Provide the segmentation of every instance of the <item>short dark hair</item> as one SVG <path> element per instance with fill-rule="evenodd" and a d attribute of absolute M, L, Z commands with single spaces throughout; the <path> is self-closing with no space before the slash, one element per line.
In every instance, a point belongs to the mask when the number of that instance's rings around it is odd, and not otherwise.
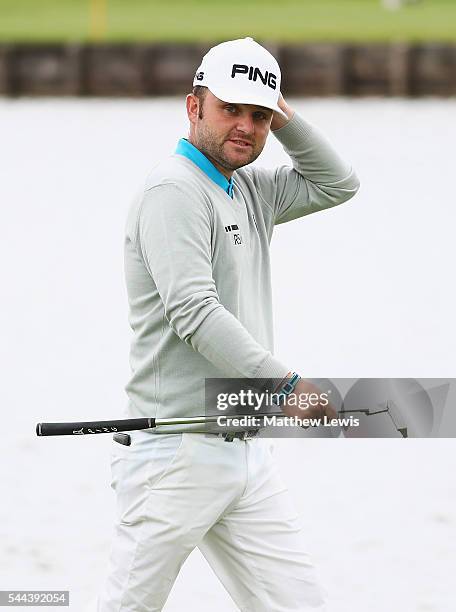
<path fill-rule="evenodd" d="M 208 89 L 206 86 L 197 85 L 193 87 L 192 92 L 198 99 L 200 103 L 199 110 L 199 119 L 203 119 L 202 111 L 204 102 Z"/>

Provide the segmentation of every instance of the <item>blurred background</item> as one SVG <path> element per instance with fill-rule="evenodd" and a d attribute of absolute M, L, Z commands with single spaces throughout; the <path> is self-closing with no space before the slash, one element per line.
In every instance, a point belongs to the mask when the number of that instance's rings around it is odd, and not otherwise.
<path fill-rule="evenodd" d="M 114 95 L 135 96 L 185 93 L 188 87 L 188 75 L 197 67 L 202 53 L 211 45 L 224 39 L 252 36 L 270 48 L 280 61 L 288 94 L 311 96 L 345 95 L 448 96 L 456 93 L 456 1 L 445 0 L 284 0 L 279 3 L 268 0 L 232 0 L 227 2 L 204 0 L 39 0 L 0 0 L 0 95 Z"/>
<path fill-rule="evenodd" d="M 403 377 L 454 378 L 456 351 L 454 261 L 455 198 L 453 186 L 456 133 L 456 0 L 339 0 L 268 1 L 0 0 L 0 201 L 1 221 L 0 396 L 4 419 L 0 467 L 0 589 L 70 589 L 70 610 L 81 612 L 97 592 L 106 571 L 114 512 L 114 495 L 110 487 L 110 438 L 36 438 L 36 422 L 119 418 L 125 409 L 130 333 L 123 270 L 123 230 L 128 206 L 151 168 L 171 152 L 188 127 L 184 99 L 203 54 L 214 42 L 251 35 L 271 49 L 282 64 L 284 97 L 302 116 L 322 130 L 361 178 L 361 191 L 348 204 L 277 227 L 272 244 L 276 356 L 304 375 L 317 378 Z M 456 457 L 453 439 L 308 439 L 274 440 L 276 459 L 303 518 L 311 552 L 327 589 L 332 612 L 455 612 L 454 569 L 456 557 Z M 235 607 L 197 550 L 185 564 L 164 611 L 234 612 Z M 270 168 L 290 161 L 272 135 L 257 163 Z M 292 285 L 284 273 L 291 264 L 302 273 Z"/>

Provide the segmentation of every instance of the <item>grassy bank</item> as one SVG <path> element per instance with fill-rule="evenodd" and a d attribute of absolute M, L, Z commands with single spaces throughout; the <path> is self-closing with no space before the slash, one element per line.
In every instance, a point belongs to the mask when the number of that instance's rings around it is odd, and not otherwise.
<path fill-rule="evenodd" d="M 278 1 L 262 0 L 229 0 L 225 2 L 211 0 L 0 0 L 0 42 L 87 41 L 91 40 L 116 41 L 211 41 L 252 35 L 260 40 L 301 41 L 349 41 L 384 42 L 400 40 L 417 42 L 426 41 L 456 41 L 456 0 L 423 0 L 416 5 L 407 6 L 393 13 L 382 8 L 380 0 L 287 0 Z"/>

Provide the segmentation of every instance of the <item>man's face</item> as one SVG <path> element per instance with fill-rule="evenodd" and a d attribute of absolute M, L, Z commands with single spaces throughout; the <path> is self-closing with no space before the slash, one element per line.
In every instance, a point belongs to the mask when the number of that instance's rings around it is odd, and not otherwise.
<path fill-rule="evenodd" d="M 206 155 L 223 174 L 230 176 L 233 171 L 254 161 L 263 150 L 270 127 L 273 112 L 269 109 L 253 105 L 228 103 L 220 100 L 207 90 L 202 107 L 197 97 L 190 93 L 187 99 L 187 108 L 191 124 L 190 140 L 202 153 Z"/>

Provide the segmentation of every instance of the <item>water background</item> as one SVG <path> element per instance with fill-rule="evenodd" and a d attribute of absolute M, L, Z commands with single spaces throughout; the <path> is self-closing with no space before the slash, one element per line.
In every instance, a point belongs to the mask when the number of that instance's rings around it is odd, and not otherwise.
<path fill-rule="evenodd" d="M 123 388 L 129 376 L 128 354 L 130 334 L 123 277 L 123 228 L 128 204 L 152 165 L 174 149 L 177 139 L 188 134 L 183 101 L 174 98 L 155 100 L 0 100 L 1 310 L 0 387 L 3 422 L 0 470 L 0 589 L 70 589 L 71 610 L 79 612 L 95 593 L 105 570 L 112 525 L 114 495 L 109 486 L 109 438 L 35 438 L 35 422 L 119 417 L 127 400 Z M 356 169 L 363 185 L 356 198 L 340 207 L 277 227 L 272 244 L 276 355 L 304 375 L 318 377 L 455 377 L 455 293 L 454 270 L 456 100 L 314 100 L 290 100 L 302 115 L 320 128 Z M 456 561 L 456 525 L 455 440 L 292 440 L 276 440 L 276 457 L 308 528 L 309 546 L 329 592 L 332 612 L 449 612 L 454 610 L 453 572 Z M 188 559 L 165 608 L 166 612 L 188 610 L 229 612 L 236 609 L 198 551 Z M 258 163 L 272 168 L 288 159 L 272 135 Z"/>

